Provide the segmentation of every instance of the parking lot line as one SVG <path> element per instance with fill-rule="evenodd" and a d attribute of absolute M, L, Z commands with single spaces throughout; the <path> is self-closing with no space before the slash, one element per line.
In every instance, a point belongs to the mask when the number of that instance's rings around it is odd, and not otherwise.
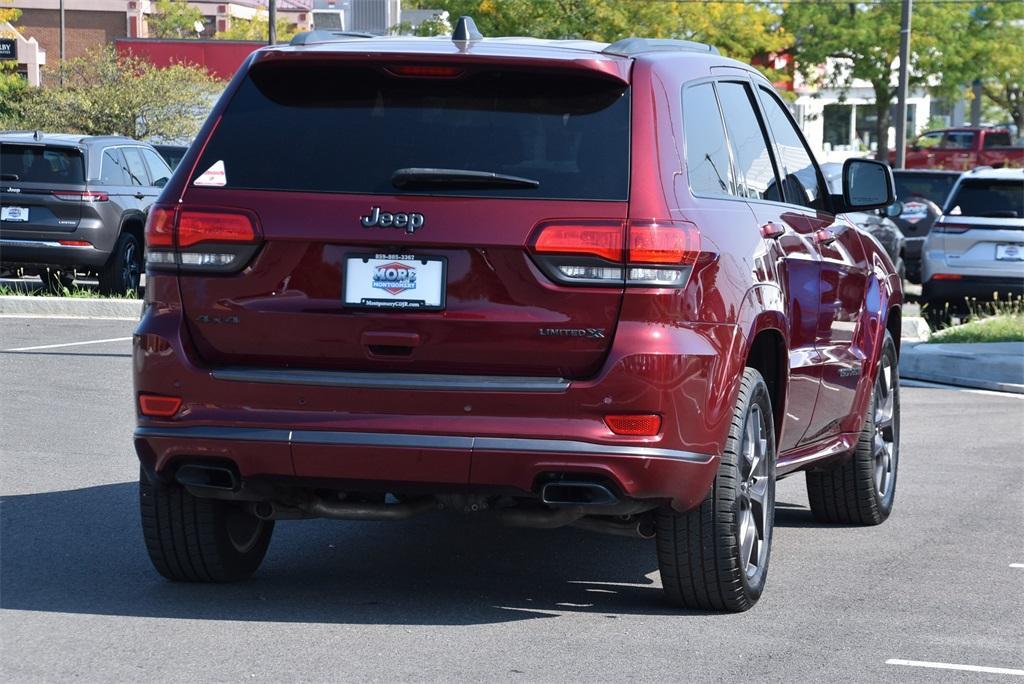
<path fill-rule="evenodd" d="M 1009 564 L 1009 567 L 1014 568 L 1024 568 L 1024 563 L 1013 563 Z"/>
<path fill-rule="evenodd" d="M 104 339 L 46 345 L 35 346 L 16 348 L 3 350 L 9 352 L 17 352 L 41 350 L 77 346 L 99 344 L 113 342 L 130 341 L 132 337 L 125 337 Z"/>
<path fill-rule="evenodd" d="M 970 665 L 896 659 L 890 659 L 884 662 L 889 665 L 895 665 L 939 669 L 978 672 L 993 674 L 1001 674 L 1015 676 L 1024 676 L 1024 670 L 1018 669 Z"/>
<path fill-rule="evenodd" d="M 900 383 L 902 387 L 930 388 L 945 389 L 955 391 L 991 396 L 1006 397 L 1010 397 L 1018 399 L 1024 399 L 1024 394 L 971 388 L 960 386 L 903 378 L 901 378 Z"/>

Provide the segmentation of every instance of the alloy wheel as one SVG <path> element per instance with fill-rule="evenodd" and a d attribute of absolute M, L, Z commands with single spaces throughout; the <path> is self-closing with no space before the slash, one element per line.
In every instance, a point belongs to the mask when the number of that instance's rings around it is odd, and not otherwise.
<path fill-rule="evenodd" d="M 888 355 L 883 355 L 873 393 L 874 438 L 872 444 L 872 452 L 874 464 L 874 484 L 879 497 L 883 499 L 890 493 L 894 482 L 898 456 L 897 438 L 898 434 L 898 421 L 895 408 L 896 389 L 893 383 L 897 382 L 892 360 Z"/>
<path fill-rule="evenodd" d="M 768 549 L 767 537 L 772 504 L 770 497 L 768 438 L 767 417 L 759 405 L 753 404 L 747 415 L 742 435 L 740 470 L 741 480 L 738 490 L 738 531 L 741 563 L 747 576 L 752 577 L 764 566 Z"/>
<path fill-rule="evenodd" d="M 141 270 L 139 261 L 137 258 L 137 248 L 134 241 L 129 240 L 125 242 L 123 256 L 123 264 L 121 274 L 124 292 L 128 292 L 137 289 L 140 277 Z"/>

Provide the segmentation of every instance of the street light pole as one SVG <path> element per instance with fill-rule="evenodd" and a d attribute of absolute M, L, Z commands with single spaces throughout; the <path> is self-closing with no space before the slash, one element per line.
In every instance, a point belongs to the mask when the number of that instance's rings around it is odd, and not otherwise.
<path fill-rule="evenodd" d="M 276 42 L 276 0 L 269 0 L 268 5 L 269 35 L 269 45 L 274 45 Z"/>
<path fill-rule="evenodd" d="M 912 0 L 902 0 L 900 43 L 900 60 L 897 102 L 896 140 L 895 145 L 896 149 L 895 168 L 900 169 L 904 168 L 906 159 L 906 144 L 907 104 L 911 31 Z"/>

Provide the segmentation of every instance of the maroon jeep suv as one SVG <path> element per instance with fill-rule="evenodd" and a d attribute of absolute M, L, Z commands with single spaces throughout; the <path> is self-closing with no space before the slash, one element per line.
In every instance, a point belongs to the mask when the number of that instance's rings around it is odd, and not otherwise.
<path fill-rule="evenodd" d="M 613 43 L 482 37 L 464 18 L 451 38 L 356 38 L 314 33 L 254 53 L 235 76 L 148 217 L 146 306 L 133 343 L 138 420 L 133 440 L 141 465 L 140 500 L 146 547 L 158 572 L 174 580 L 217 582 L 248 577 L 261 563 L 278 519 L 398 520 L 441 509 L 534 528 L 573 527 L 655 540 L 665 593 L 677 606 L 743 611 L 758 601 L 769 569 L 776 479 L 805 470 L 811 509 L 821 521 L 867 525 L 883 522 L 892 510 L 897 471 L 900 405 L 896 372 L 902 298 L 900 282 L 885 250 L 840 215 L 893 203 L 892 173 L 880 162 L 846 161 L 842 195 L 831 195 L 799 130 L 767 79 L 704 44 L 632 38 Z"/>

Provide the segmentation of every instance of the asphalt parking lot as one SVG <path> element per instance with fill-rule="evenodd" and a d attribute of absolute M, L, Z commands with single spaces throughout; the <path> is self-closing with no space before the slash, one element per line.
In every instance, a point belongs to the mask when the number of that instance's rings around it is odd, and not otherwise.
<path fill-rule="evenodd" d="M 752 612 L 735 615 L 681 613 L 663 605 L 653 544 L 573 530 L 516 530 L 497 527 L 486 520 L 433 514 L 403 523 L 280 522 L 261 572 L 244 584 L 217 586 L 180 585 L 161 580 L 145 556 L 136 506 L 137 463 L 132 450 L 131 321 L 0 318 L 0 516 L 0 616 L 4 681 L 356 681 L 360 680 L 665 681 L 1013 681 L 1012 673 L 935 669 L 889 663 L 894 660 L 1024 670 L 1024 397 L 975 391 L 905 386 L 901 464 L 894 515 L 877 529 L 819 526 L 809 515 L 802 475 L 779 483 L 776 537 L 767 592 Z"/>

